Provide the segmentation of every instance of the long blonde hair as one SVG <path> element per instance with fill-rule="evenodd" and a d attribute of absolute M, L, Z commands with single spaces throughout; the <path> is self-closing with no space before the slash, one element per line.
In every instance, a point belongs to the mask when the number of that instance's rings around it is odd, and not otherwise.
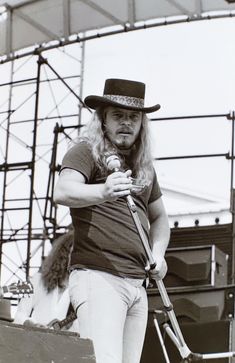
<path fill-rule="evenodd" d="M 62 288 L 65 287 L 68 276 L 68 269 L 73 242 L 74 234 L 73 230 L 72 230 L 57 238 L 53 243 L 52 248 L 49 254 L 43 262 L 41 270 L 42 281 L 48 292 L 52 290 L 57 286 Z"/>
<path fill-rule="evenodd" d="M 117 148 L 109 140 L 105 135 L 103 114 L 104 116 L 104 108 L 100 108 L 94 112 L 91 119 L 83 128 L 81 134 L 78 139 L 78 141 L 86 141 L 90 145 L 93 156 L 99 168 L 102 170 L 106 168 L 105 159 L 107 154 L 118 153 Z M 143 114 L 141 127 L 138 138 L 136 141 L 132 151 L 129 163 L 131 162 L 132 175 L 142 184 L 149 185 L 152 179 L 153 173 L 153 165 L 150 147 L 149 127 L 148 126 L 149 120 L 145 114 Z"/>

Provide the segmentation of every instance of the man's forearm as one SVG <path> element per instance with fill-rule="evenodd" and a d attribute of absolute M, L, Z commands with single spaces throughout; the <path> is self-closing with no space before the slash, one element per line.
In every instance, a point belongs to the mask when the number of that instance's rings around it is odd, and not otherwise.
<path fill-rule="evenodd" d="M 54 199 L 56 203 L 64 205 L 69 207 L 76 208 L 80 208 L 105 202 L 105 199 L 103 195 L 103 184 L 88 184 L 76 183 L 72 181 L 70 182 L 68 182 L 57 186 L 56 191 L 55 189 Z"/>
<path fill-rule="evenodd" d="M 153 247 L 152 245 L 152 250 L 153 256 L 154 258 L 159 255 L 164 256 L 169 243 L 170 237 L 170 230 L 167 216 L 163 215 L 164 216 L 159 216 L 152 224 L 151 222 L 150 231 L 150 240 L 152 241 Z"/>

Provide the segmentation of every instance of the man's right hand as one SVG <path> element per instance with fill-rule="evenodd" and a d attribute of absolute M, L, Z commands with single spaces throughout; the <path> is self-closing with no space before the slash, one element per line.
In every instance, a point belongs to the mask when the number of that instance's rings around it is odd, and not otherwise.
<path fill-rule="evenodd" d="M 124 172 L 118 171 L 113 173 L 108 176 L 104 185 L 104 189 L 103 194 L 105 200 L 108 201 L 112 201 L 118 199 L 119 197 L 123 197 L 128 195 L 130 194 L 130 190 L 132 186 L 132 182 L 130 177 L 132 172 L 130 171 L 132 170 L 128 170 Z"/>

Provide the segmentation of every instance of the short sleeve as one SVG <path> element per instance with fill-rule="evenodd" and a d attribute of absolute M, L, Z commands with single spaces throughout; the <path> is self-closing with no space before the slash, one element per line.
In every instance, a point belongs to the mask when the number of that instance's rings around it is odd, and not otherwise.
<path fill-rule="evenodd" d="M 86 142 L 80 142 L 72 147 L 65 155 L 62 161 L 62 164 L 60 172 L 65 168 L 69 168 L 77 171 L 81 173 L 85 176 L 86 180 L 89 181 L 92 175 L 95 165 L 94 160 L 92 156 L 91 148 L 89 146 Z"/>
<path fill-rule="evenodd" d="M 158 199 L 162 196 L 162 193 L 160 187 L 158 183 L 157 176 L 154 168 L 154 172 L 152 188 L 149 200 L 148 202 L 149 204 L 154 201 Z"/>

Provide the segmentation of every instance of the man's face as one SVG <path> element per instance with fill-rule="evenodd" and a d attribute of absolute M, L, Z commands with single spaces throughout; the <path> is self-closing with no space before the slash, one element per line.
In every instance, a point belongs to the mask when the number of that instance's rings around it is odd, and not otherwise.
<path fill-rule="evenodd" d="M 118 149 L 123 150 L 127 150 L 131 148 L 135 142 L 138 136 L 141 127 L 142 119 L 142 112 L 140 111 L 127 110 L 122 108 L 112 107 L 111 106 L 105 109 L 104 118 L 104 123 L 105 127 L 106 135 L 113 144 L 117 146 Z"/>

